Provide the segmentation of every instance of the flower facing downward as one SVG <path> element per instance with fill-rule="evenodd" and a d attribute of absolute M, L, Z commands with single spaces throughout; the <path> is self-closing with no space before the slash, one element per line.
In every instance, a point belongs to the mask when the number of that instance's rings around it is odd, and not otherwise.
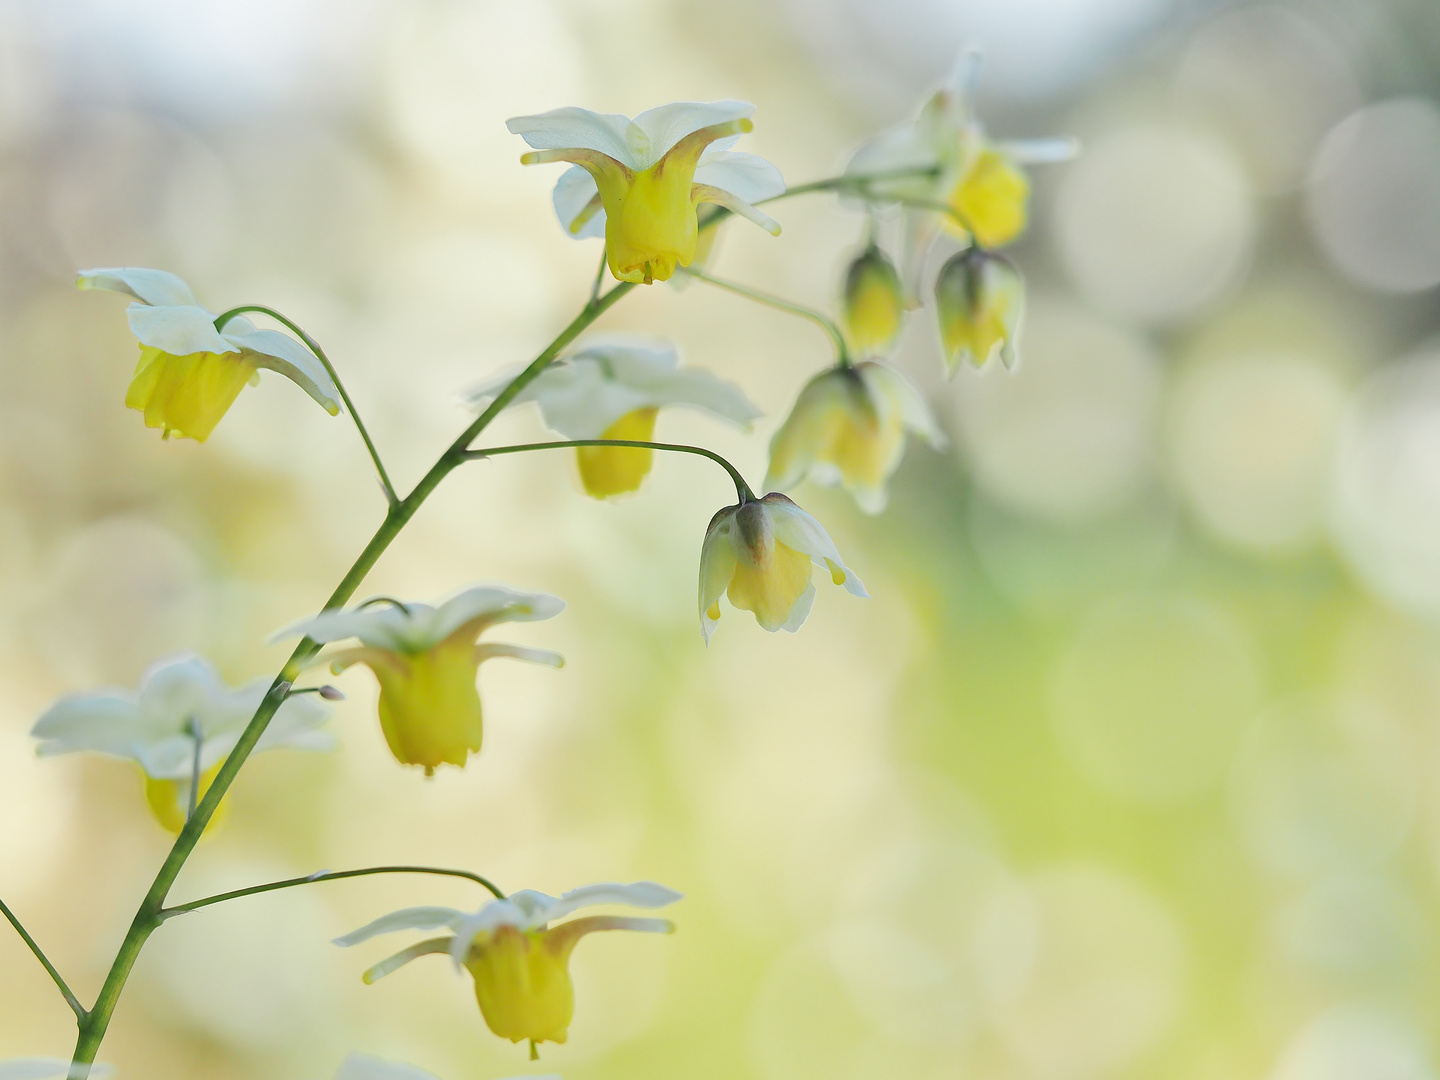
<path fill-rule="evenodd" d="M 85 750 L 135 760 L 144 772 L 147 801 L 159 822 L 177 834 L 185 824 L 198 753 L 201 798 L 264 698 L 271 682 L 263 677 L 233 689 L 226 686 L 208 661 L 191 654 L 159 661 L 144 672 L 138 692 L 117 689 L 63 696 L 38 719 L 30 733 L 41 741 L 37 751 L 42 757 Z M 284 746 L 306 749 L 331 749 L 333 737 L 316 729 L 327 720 L 330 710 L 310 695 L 289 697 L 280 705 L 258 743 L 256 751 Z"/>
<path fill-rule="evenodd" d="M 700 562 L 699 603 L 703 636 L 708 641 L 720 617 L 719 598 L 725 593 L 736 608 L 752 611 L 761 627 L 772 632 L 782 629 L 794 633 L 803 623 L 813 603 L 812 563 L 828 570 L 833 582 L 859 598 L 868 596 L 861 581 L 845 565 L 830 537 L 819 523 L 784 495 L 773 491 L 762 498 L 721 509 L 713 518 L 704 537 Z"/>
<path fill-rule="evenodd" d="M 652 441 L 658 408 L 672 404 L 698 407 L 745 427 L 761 414 L 738 387 L 703 370 L 678 367 L 678 356 L 672 344 L 629 335 L 597 340 L 552 364 L 513 399 L 512 404 L 537 401 L 547 425 L 570 439 L 617 439 Z M 579 447 L 577 453 L 581 479 L 587 493 L 600 499 L 637 490 L 652 466 L 653 451 L 645 448 Z M 479 410 L 518 375 L 520 368 L 508 368 L 467 392 L 466 402 Z"/>
<path fill-rule="evenodd" d="M 935 287 L 941 342 L 948 367 L 952 376 L 963 358 L 977 367 L 983 366 L 997 349 L 1006 368 L 1013 368 L 1018 360 L 1015 345 L 1023 310 L 1025 284 L 1014 266 L 1006 257 L 971 248 L 952 256 L 941 269 Z"/>
<path fill-rule="evenodd" d="M 281 631 L 276 638 L 304 635 L 321 644 L 357 637 L 362 645 L 338 651 L 329 658 L 335 674 L 358 662 L 370 667 L 380 685 L 378 709 L 382 730 L 391 751 L 400 763 L 422 766 L 428 777 L 441 762 L 463 767 L 471 753 L 480 751 L 483 731 L 481 704 L 476 684 L 478 666 L 487 659 L 504 656 L 559 668 L 564 663 L 558 653 L 498 643 L 476 643 L 482 631 L 497 623 L 549 619 L 564 609 L 564 602 L 550 595 L 523 592 L 499 586 L 471 588 L 437 606 L 382 600 L 383 605 L 326 611 Z"/>
<path fill-rule="evenodd" d="M 175 274 L 153 269 L 122 267 L 81 271 L 77 278 L 78 288 L 120 292 L 135 298 L 127 310 L 130 327 L 140 344 L 140 359 L 126 396 L 126 406 L 142 411 L 147 426 L 160 428 L 165 439 L 173 434 L 204 442 L 246 384 L 258 378 L 258 368 L 270 368 L 293 380 L 333 416 L 339 412 L 338 390 L 320 361 L 298 341 L 277 331 L 259 329 L 242 316 L 233 317 L 220 329 L 215 328 L 216 315 L 201 307 L 187 284 Z"/>
<path fill-rule="evenodd" d="M 345 948 L 382 934 L 405 930 L 448 930 L 450 935 L 426 939 L 367 969 L 362 978 L 368 985 L 424 954 L 445 953 L 473 976 L 476 996 L 484 1020 L 493 1033 L 517 1043 L 529 1039 L 533 1048 L 542 1041 L 565 1042 L 575 1006 L 568 964 L 571 951 L 582 937 L 598 931 L 619 930 L 671 934 L 675 926 L 665 919 L 594 915 L 551 925 L 582 908 L 600 905 L 622 905 L 651 909 L 665 907 L 681 899 L 680 894 L 653 882 L 628 884 L 598 884 L 575 889 L 557 898 L 528 889 L 489 903 L 473 914 L 442 907 L 418 907 L 394 912 L 334 941 Z"/>
<path fill-rule="evenodd" d="M 676 266 L 688 266 L 695 257 L 698 231 L 697 205 L 715 202 L 778 235 L 781 227 L 751 204 L 783 193 L 785 183 L 774 166 L 757 156 L 728 150 L 738 136 L 752 129 L 753 106 L 736 100 L 710 103 L 679 102 L 651 109 L 632 119 L 573 107 L 507 120 L 507 128 L 536 150 L 521 157 L 524 165 L 561 161 L 574 163 L 557 184 L 553 201 L 562 225 L 574 237 L 604 234 L 608 266 L 617 280 L 648 283 L 670 278 Z"/>
<path fill-rule="evenodd" d="M 888 353 L 893 346 L 900 332 L 904 310 L 904 302 L 899 274 L 892 262 L 880 249 L 872 244 L 852 261 L 847 271 L 843 292 L 841 310 L 845 333 L 853 349 L 862 355 L 879 356 Z"/>
<path fill-rule="evenodd" d="M 888 501 L 885 486 L 903 456 L 906 430 L 915 432 L 937 449 L 945 444 L 945 438 L 917 390 L 898 372 L 883 364 L 867 361 L 857 365 L 833 368 L 815 377 L 801 392 L 788 418 L 772 438 L 770 467 L 764 484 L 771 489 L 787 489 L 807 477 L 829 486 L 843 483 L 866 513 L 879 513 Z"/>

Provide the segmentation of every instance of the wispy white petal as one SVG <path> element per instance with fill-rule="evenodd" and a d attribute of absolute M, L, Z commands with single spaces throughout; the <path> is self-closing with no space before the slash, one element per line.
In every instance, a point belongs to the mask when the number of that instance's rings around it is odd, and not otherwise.
<path fill-rule="evenodd" d="M 453 929 L 467 918 L 465 913 L 451 908 L 430 906 L 409 908 L 389 913 L 344 936 L 334 939 L 333 944 L 342 947 L 350 947 L 380 935 L 405 930 L 427 931 L 443 928 Z"/>
<path fill-rule="evenodd" d="M 566 606 L 563 600 L 549 594 L 533 593 L 501 586 L 477 586 L 465 590 L 441 604 L 435 615 L 431 631 L 436 641 L 443 639 L 463 625 L 481 617 L 487 618 L 490 623 L 545 620 L 558 615 Z"/>
<path fill-rule="evenodd" d="M 522 647 L 511 644 L 486 642 L 475 646 L 475 655 L 478 662 L 494 658 L 505 657 L 556 668 L 564 667 L 564 657 L 560 653 L 548 650 Z"/>
<path fill-rule="evenodd" d="M 719 620 L 711 618 L 709 613 L 728 587 L 733 577 L 738 559 L 734 536 L 734 515 L 737 508 L 732 506 L 717 513 L 708 528 L 702 546 L 699 573 L 699 603 L 702 634 L 707 645 Z"/>
<path fill-rule="evenodd" d="M 715 187 L 729 192 L 747 203 L 753 204 L 778 197 L 786 190 L 785 182 L 778 168 L 764 158 L 748 153 L 718 150 L 713 145 L 702 155 L 695 173 L 695 182 Z"/>
<path fill-rule="evenodd" d="M 547 921 L 558 920 L 581 908 L 602 905 L 621 905 L 651 909 L 666 907 L 684 898 L 682 894 L 654 882 L 644 881 L 630 884 L 608 883 L 594 884 L 578 888 L 565 893 L 547 911 Z"/>
<path fill-rule="evenodd" d="M 126 309 L 130 327 L 136 338 L 143 344 L 177 356 L 204 352 L 220 354 L 240 352 L 239 346 L 230 342 L 215 329 L 212 316 L 203 309 L 195 306 L 149 306 L 135 302 Z"/>
<path fill-rule="evenodd" d="M 646 110 L 635 118 L 634 125 L 643 131 L 647 139 L 643 159 L 645 168 L 656 162 L 685 137 L 704 128 L 735 120 L 752 118 L 755 112 L 755 105 L 730 99 L 710 103 L 692 102 L 676 102 Z"/>
<path fill-rule="evenodd" d="M 167 271 L 135 267 L 114 267 L 80 271 L 77 276 L 77 288 L 111 291 L 129 295 L 145 304 L 157 306 L 199 306 L 198 301 L 187 284 L 176 275 Z"/>
<path fill-rule="evenodd" d="M 845 564 L 829 535 L 816 519 L 789 500 L 772 494 L 765 497 L 764 501 L 771 515 L 776 538 L 792 548 L 810 556 L 813 562 L 831 572 L 843 574 L 843 581 L 838 582 L 854 595 L 862 597 L 868 596 L 861 581 Z"/>
<path fill-rule="evenodd" d="M 549 150 L 583 148 L 598 151 L 636 170 L 648 167 L 632 147 L 632 141 L 646 142 L 645 133 L 628 118 L 617 114 L 603 114 L 577 107 L 565 107 L 543 113 L 516 117 L 506 120 L 507 129 L 513 134 L 520 135 L 528 145 L 538 150 Z"/>
<path fill-rule="evenodd" d="M 321 362 L 301 343 L 278 331 L 266 329 L 232 329 L 239 320 L 235 320 L 226 327 L 222 336 L 237 347 L 252 355 L 258 366 L 276 371 L 292 380 L 332 415 L 337 415 L 340 407 L 339 393 L 332 378 Z"/>
<path fill-rule="evenodd" d="M 1074 159 L 1080 152 L 1080 141 L 1073 137 L 1054 137 L 1037 139 L 1004 140 L 997 143 L 998 149 L 1015 163 L 1023 165 L 1060 163 Z"/>
<path fill-rule="evenodd" d="M 942 448 L 947 444 L 947 438 L 918 389 L 898 371 L 886 365 L 874 362 L 865 362 L 855 367 L 870 391 L 871 396 L 885 408 L 892 409 L 897 413 L 906 429 L 913 432 L 937 449 Z"/>
<path fill-rule="evenodd" d="M 367 969 L 362 975 L 362 981 L 368 985 L 373 983 L 412 961 L 422 956 L 434 954 L 449 954 L 452 937 L 446 936 L 425 940 L 398 952 Z"/>
<path fill-rule="evenodd" d="M 606 215 L 603 207 L 597 208 L 578 229 L 573 227 L 575 220 L 600 196 L 594 179 L 588 171 L 577 165 L 565 171 L 557 182 L 552 197 L 555 210 L 561 225 L 570 236 L 577 239 L 604 237 Z"/>

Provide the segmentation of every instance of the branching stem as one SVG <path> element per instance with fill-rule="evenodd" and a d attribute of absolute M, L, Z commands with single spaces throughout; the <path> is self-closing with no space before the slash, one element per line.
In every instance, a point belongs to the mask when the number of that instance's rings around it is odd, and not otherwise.
<path fill-rule="evenodd" d="M 627 447 L 685 453 L 705 457 L 722 466 L 735 484 L 738 500 L 742 502 L 756 501 L 754 494 L 738 470 L 724 457 L 707 449 L 691 445 L 632 440 L 596 439 L 582 439 L 512 445 L 466 451 L 467 460 L 478 460 L 501 455 L 533 451 L 580 447 Z"/>
<path fill-rule="evenodd" d="M 682 268 L 677 271 L 698 280 L 751 300 L 806 319 L 818 325 L 828 333 L 835 347 L 838 364 L 842 367 L 850 367 L 850 357 L 843 333 L 835 322 L 827 316 L 813 309 L 783 299 L 762 291 L 713 277 L 706 273 L 692 268 Z"/>
<path fill-rule="evenodd" d="M 54 966 L 49 960 L 37 943 L 3 900 L 0 900 L 0 911 L 11 924 L 53 980 L 65 1000 L 77 1017 L 77 1021 L 83 1022 L 87 1014 L 83 1006 Z"/>

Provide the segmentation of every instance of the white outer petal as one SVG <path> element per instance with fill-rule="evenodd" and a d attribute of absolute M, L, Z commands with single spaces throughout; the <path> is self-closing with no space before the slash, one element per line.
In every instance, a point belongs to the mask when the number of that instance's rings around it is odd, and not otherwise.
<path fill-rule="evenodd" d="M 187 284 L 175 274 L 163 270 L 135 267 L 113 267 L 80 271 L 77 275 L 77 287 L 83 290 L 100 290 L 116 292 L 131 296 L 145 304 L 155 306 L 199 306 L 198 301 Z"/>
<path fill-rule="evenodd" d="M 330 375 L 321 362 L 303 344 L 280 332 L 268 329 L 229 329 L 241 320 L 237 319 L 230 322 L 221 337 L 255 358 L 256 365 L 273 370 L 292 380 L 332 415 L 337 415 L 340 407 L 339 393 Z"/>
<path fill-rule="evenodd" d="M 436 642 L 448 636 L 465 623 L 481 616 L 489 616 L 493 623 L 545 620 L 558 615 L 566 606 L 564 601 L 552 595 L 522 591 L 502 586 L 477 586 L 465 590 L 440 605 L 436 612 L 430 631 Z"/>
<path fill-rule="evenodd" d="M 407 616 L 400 608 L 387 604 L 377 605 L 361 609 L 332 609 L 307 617 L 277 631 L 268 639 L 273 643 L 290 637 L 307 636 L 322 645 L 354 637 L 373 647 L 404 651 L 409 644 L 409 634 L 415 621 L 427 623 L 436 610 L 428 605 L 407 602 L 411 614 Z"/>
<path fill-rule="evenodd" d="M 240 347 L 229 341 L 215 329 L 212 316 L 202 308 L 195 306 L 150 306 L 134 302 L 126 309 L 129 325 L 136 338 L 143 344 L 173 355 L 180 356 L 203 352 L 221 354 L 240 352 Z"/>
<path fill-rule="evenodd" d="M 785 192 L 786 184 L 778 168 L 766 159 L 753 154 L 721 150 L 717 150 L 712 146 L 701 156 L 694 178 L 694 183 L 705 184 L 730 192 L 745 202 L 752 204 L 777 197 Z"/>
<path fill-rule="evenodd" d="M 633 123 L 646 137 L 643 157 L 645 169 L 655 163 L 685 137 L 704 128 L 730 121 L 754 117 L 755 106 L 749 103 L 733 100 L 723 100 L 709 103 L 693 102 L 676 102 L 650 109 L 638 115 Z"/>
<path fill-rule="evenodd" d="M 454 929 L 466 919 L 466 914 L 456 909 L 434 906 L 402 909 L 380 917 L 354 931 L 333 940 L 333 944 L 342 947 L 350 947 L 380 935 L 405 930 L 427 931 L 444 928 Z"/>
<path fill-rule="evenodd" d="M 905 428 L 919 436 L 936 449 L 946 447 L 948 440 L 918 389 L 899 371 L 887 365 L 871 361 L 856 365 L 861 377 L 866 383 L 872 398 L 897 411 Z"/>
<path fill-rule="evenodd" d="M 734 535 L 736 505 L 724 509 L 713 518 L 704 538 L 699 564 L 699 602 L 702 633 L 706 645 L 719 622 L 707 614 L 725 593 L 733 577 L 738 559 Z"/>
<path fill-rule="evenodd" d="M 509 131 L 522 137 L 533 149 L 546 150 L 583 148 L 598 151 L 634 169 L 643 169 L 647 165 L 640 163 L 631 146 L 632 141 L 644 134 L 629 118 L 616 114 L 603 114 L 577 107 L 566 107 L 542 113 L 509 118 L 505 124 Z"/>
<path fill-rule="evenodd" d="M 140 743 L 139 708 L 134 693 L 115 690 L 63 696 L 37 719 L 31 730 L 32 737 L 42 740 L 37 749 L 39 757 L 81 751 L 99 752 L 125 757 L 135 757 Z"/>
<path fill-rule="evenodd" d="M 996 143 L 996 148 L 1013 162 L 1022 165 L 1062 163 L 1074 159 L 1080 152 L 1080 141 L 1073 137 L 1063 137 L 1011 140 L 1001 140 Z"/>
<path fill-rule="evenodd" d="M 408 1063 L 389 1061 L 359 1052 L 352 1052 L 344 1058 L 333 1080 L 440 1080 L 434 1074 Z"/>
<path fill-rule="evenodd" d="M 788 500 L 774 500 L 765 503 L 770 513 L 776 538 L 794 549 L 810 556 L 814 563 L 828 571 L 831 561 L 845 573 L 844 587 L 853 595 L 867 597 L 863 584 L 844 562 L 829 535 L 816 519 Z"/>
<path fill-rule="evenodd" d="M 603 905 L 621 905 L 649 909 L 655 909 L 668 906 L 684 898 L 682 894 L 657 883 L 643 881 L 629 884 L 607 883 L 589 885 L 566 892 L 550 908 L 546 916 L 546 921 L 558 920 L 584 907 Z"/>
<path fill-rule="evenodd" d="M 557 216 L 566 234 L 576 239 L 604 237 L 606 214 L 603 207 L 599 208 L 578 231 L 571 231 L 571 224 L 598 194 L 598 188 L 591 174 L 581 166 L 575 165 L 565 171 L 557 182 L 552 195 L 552 200 Z"/>

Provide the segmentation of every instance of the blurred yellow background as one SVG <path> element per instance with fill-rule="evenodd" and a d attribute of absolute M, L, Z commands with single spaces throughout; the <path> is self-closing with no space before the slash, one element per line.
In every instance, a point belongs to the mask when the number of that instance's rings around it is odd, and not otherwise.
<path fill-rule="evenodd" d="M 680 0 L 7 0 L 0 21 L 0 891 L 88 1001 L 170 841 L 147 815 L 133 765 L 95 758 L 36 761 L 27 728 L 57 694 L 135 680 L 149 661 L 184 648 L 208 653 L 233 682 L 273 672 L 287 654 L 267 634 L 320 605 L 384 509 L 356 434 L 274 375 L 244 393 L 207 445 L 162 440 L 121 404 L 135 357 L 120 298 L 74 291 L 76 268 L 130 263 L 178 271 L 211 309 L 265 302 L 297 319 L 334 357 L 403 491 L 466 422 L 455 393 L 500 366 L 531 358 L 584 302 L 600 249 L 562 236 L 549 205 L 557 168 L 522 169 L 505 118 L 569 104 L 630 114 L 670 100 L 738 97 L 759 106 L 750 146 L 797 183 L 836 173 L 861 138 L 911 115 L 966 42 L 987 49 L 980 110 L 996 136 L 1079 135 L 1082 158 L 1035 171 L 1034 222 L 1015 255 L 1030 284 L 1020 370 L 943 375 L 931 311 L 912 316 L 897 363 L 924 387 L 955 446 L 943 455 L 912 444 L 883 517 L 865 519 L 842 493 L 798 488 L 875 598 L 823 587 L 801 633 L 769 635 L 729 607 L 707 652 L 693 605 L 699 541 L 729 482 L 704 461 L 665 457 L 640 496 L 603 505 L 581 497 L 568 454 L 520 456 L 469 467 L 449 479 L 360 590 L 429 599 L 491 579 L 565 597 L 564 616 L 504 636 L 567 654 L 564 671 L 487 664 L 484 755 L 431 781 L 396 765 L 380 740 L 369 673 L 344 675 L 339 754 L 262 754 L 240 775 L 230 816 L 179 879 L 178 899 L 313 870 L 403 861 L 471 867 L 511 890 L 650 878 L 686 892 L 674 938 L 600 936 L 578 949 L 572 1037 L 536 1063 L 483 1028 L 467 980 L 432 958 L 367 989 L 358 977 L 385 944 L 342 953 L 329 939 L 397 906 L 481 903 L 479 889 L 435 878 L 381 878 L 326 884 L 221 906 L 168 924 L 145 952 L 101 1054 L 128 1078 L 327 1080 L 350 1048 L 413 1062 L 448 1080 L 558 1072 L 570 1079 L 1434 1080 L 1437 1060 L 1440 447 L 1440 13 L 1431 0 L 1317 0 L 1274 6 L 1158 0 Z M 625 300 L 601 325 L 675 338 L 685 360 L 739 381 L 768 415 L 751 437 L 682 409 L 663 414 L 657 436 L 709 444 L 759 483 L 769 435 L 830 349 L 815 327 L 701 286 L 654 285 Z M 783 236 L 729 226 L 715 272 L 828 307 L 864 220 L 823 195 L 775 204 Z M 69 1054 L 72 1018 L 19 940 L 0 932 L 0 1057 Z M 495 440 L 543 434 L 528 408 L 497 423 Z"/>

